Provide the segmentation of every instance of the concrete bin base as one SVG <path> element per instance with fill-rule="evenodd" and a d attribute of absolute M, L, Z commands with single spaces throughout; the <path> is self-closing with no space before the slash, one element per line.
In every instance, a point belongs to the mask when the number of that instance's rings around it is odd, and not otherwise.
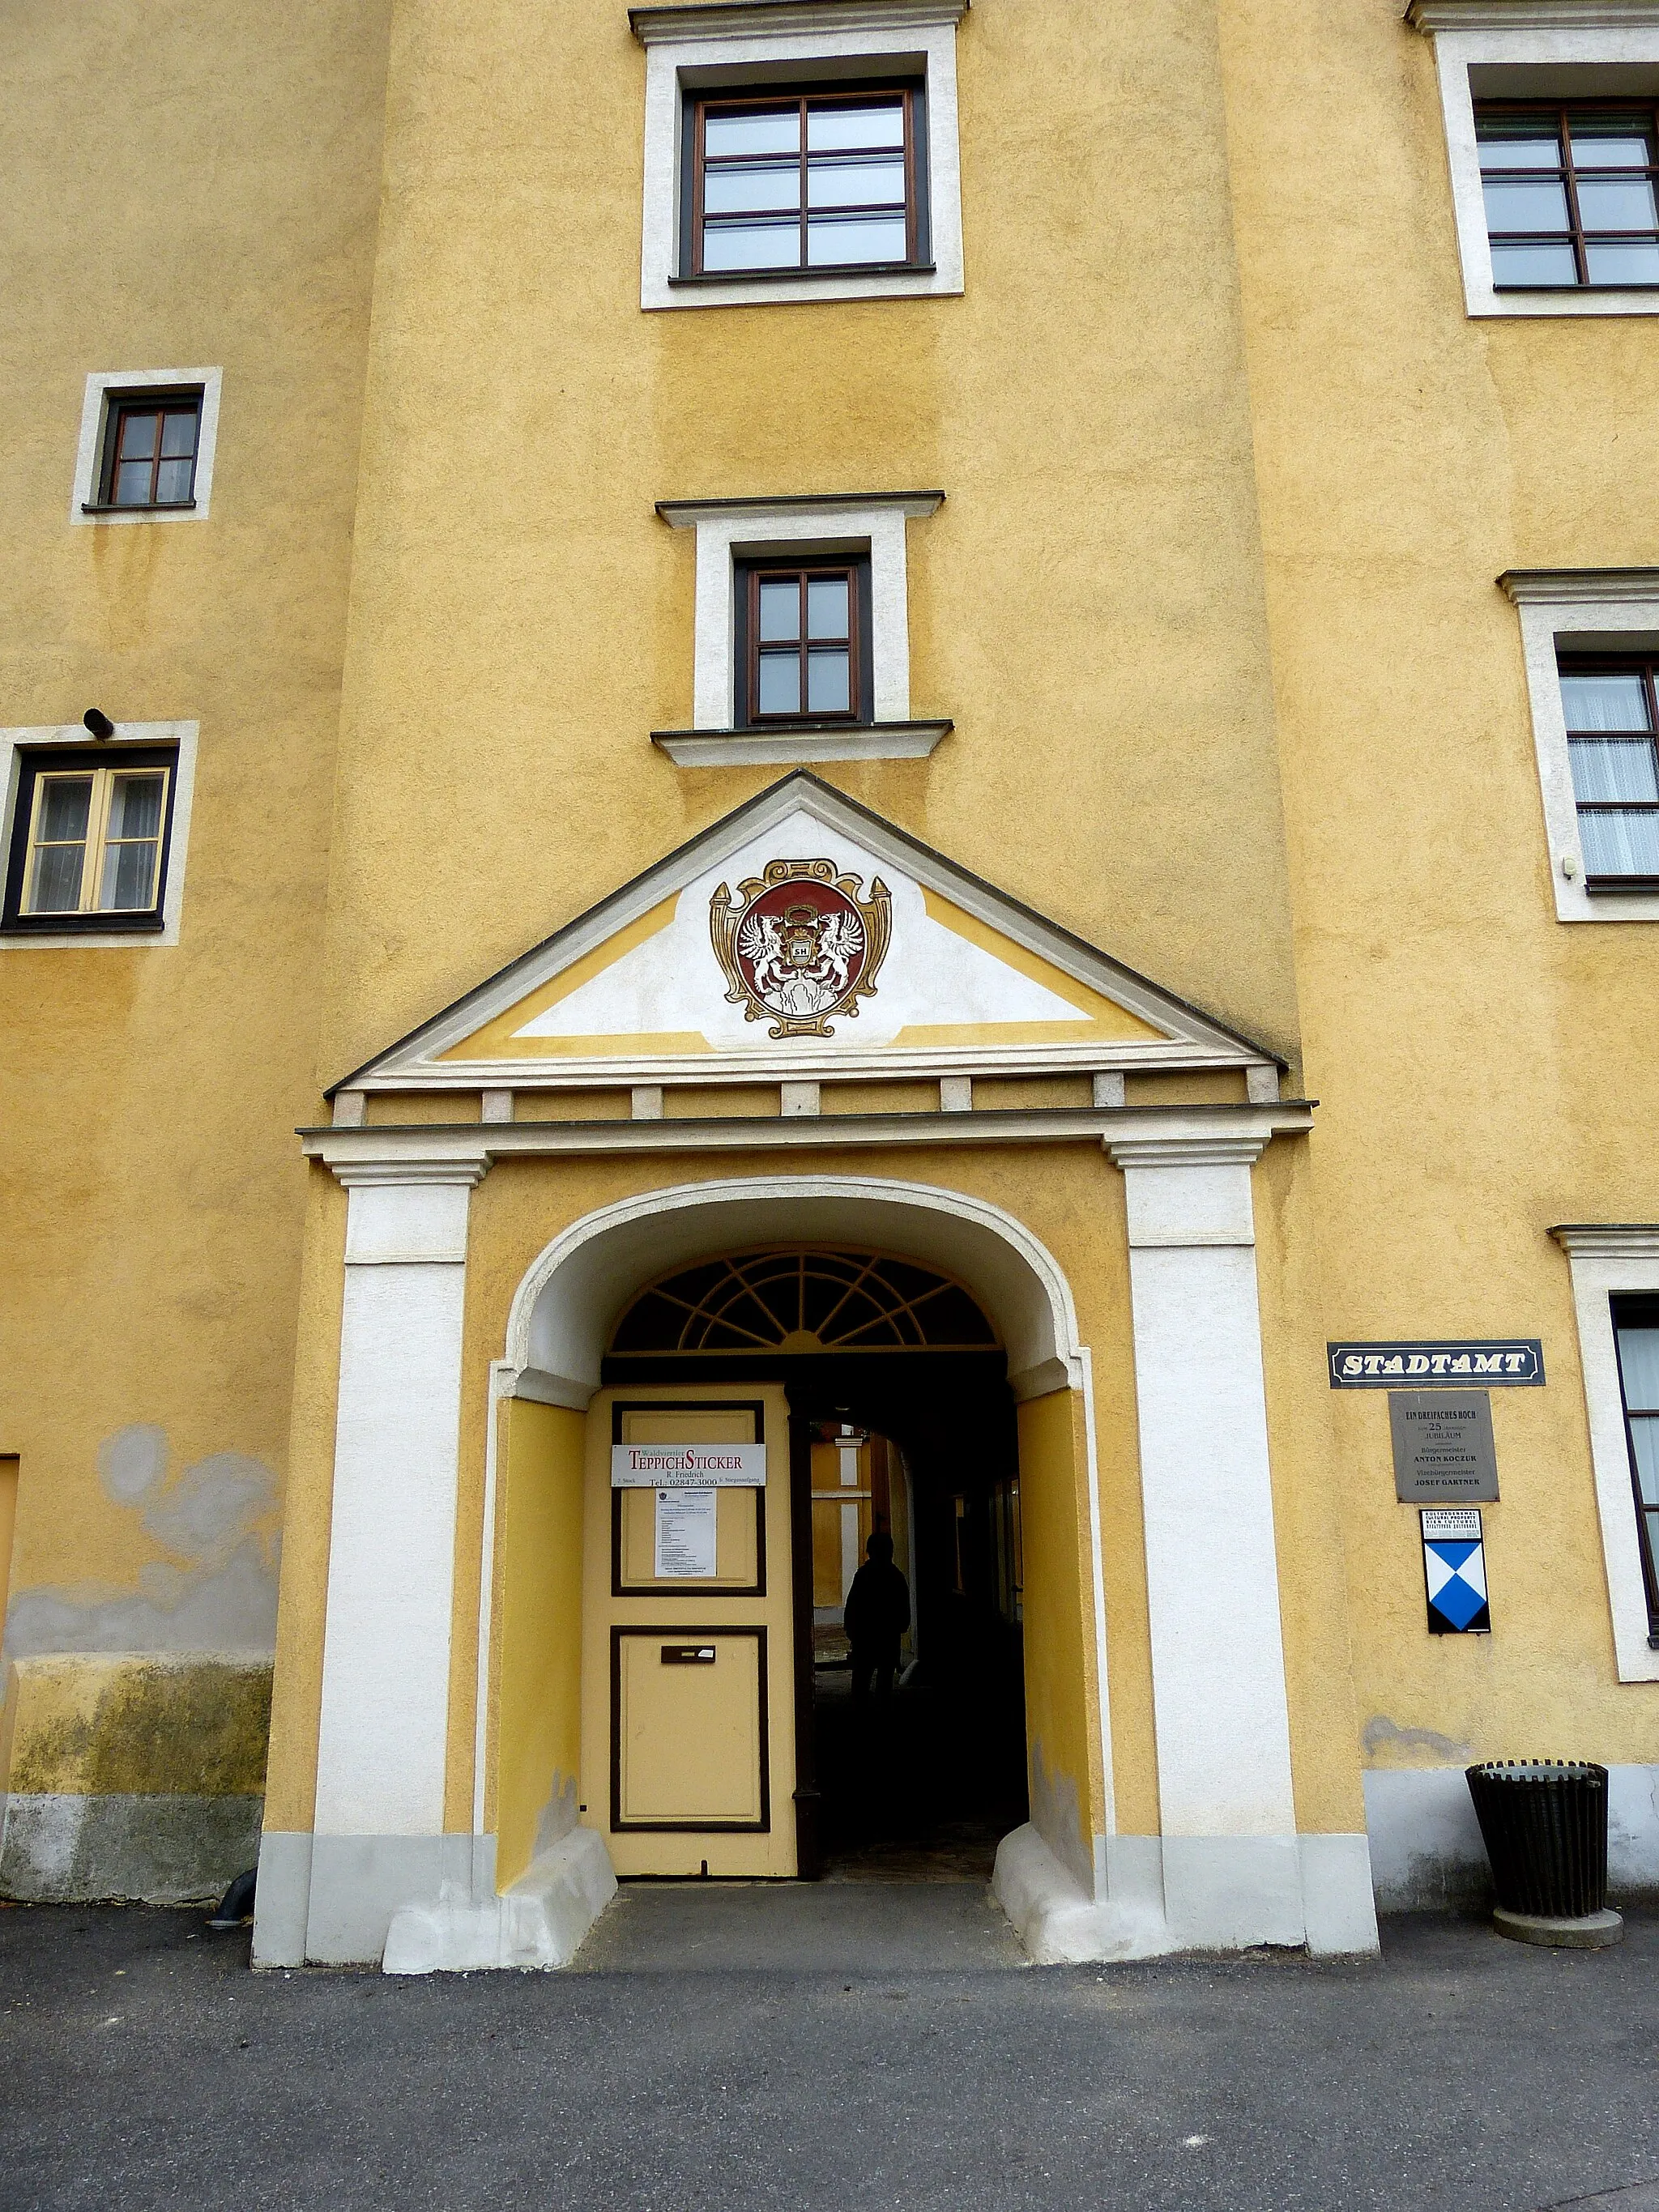
<path fill-rule="evenodd" d="M 1496 1931 L 1514 1940 L 1544 1946 L 1561 1948 L 1603 1948 L 1621 1942 L 1625 1926 L 1621 1914 L 1609 1907 L 1575 1918 L 1515 1913 L 1499 1905 L 1493 1911 Z"/>

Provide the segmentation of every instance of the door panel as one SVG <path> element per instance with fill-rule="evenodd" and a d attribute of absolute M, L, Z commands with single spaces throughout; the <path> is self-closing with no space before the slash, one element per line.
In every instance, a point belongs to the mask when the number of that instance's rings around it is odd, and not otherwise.
<path fill-rule="evenodd" d="M 613 1630 L 613 1689 L 617 1755 L 613 1782 L 612 1827 L 721 1824 L 753 1830 L 764 1829 L 769 1809 L 764 1629 L 717 1629 L 701 1635 L 683 1628 Z"/>
<path fill-rule="evenodd" d="M 604 1833 L 618 1875 L 793 1875 L 795 1872 L 793 1661 L 787 1405 L 781 1388 L 749 1383 L 607 1389 L 596 1395 L 587 1414 L 583 1663 L 582 1817 Z M 612 1443 L 763 1443 L 767 1480 L 763 1488 L 715 1490 L 714 1574 L 676 1579 L 656 1575 L 657 1492 L 611 1488 Z"/>

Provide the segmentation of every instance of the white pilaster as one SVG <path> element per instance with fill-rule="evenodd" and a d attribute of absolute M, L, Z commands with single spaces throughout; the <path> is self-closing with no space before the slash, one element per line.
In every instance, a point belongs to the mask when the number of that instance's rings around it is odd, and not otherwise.
<path fill-rule="evenodd" d="M 458 1476 L 462 1337 L 469 1191 L 483 1170 L 471 1164 L 429 1163 L 340 1170 L 349 1193 L 319 1753 L 308 1954 L 314 1958 L 377 1956 L 391 1913 L 434 1876 L 443 1824 Z M 352 1838 L 349 1850 L 327 1848 L 325 1838 Z"/>
<path fill-rule="evenodd" d="M 1306 1934 L 1292 1789 L 1255 1268 L 1250 1167 L 1262 1146 L 1255 1137 L 1197 1137 L 1108 1142 L 1108 1151 L 1125 1173 L 1166 1914 L 1177 1945 L 1300 1943 Z"/>

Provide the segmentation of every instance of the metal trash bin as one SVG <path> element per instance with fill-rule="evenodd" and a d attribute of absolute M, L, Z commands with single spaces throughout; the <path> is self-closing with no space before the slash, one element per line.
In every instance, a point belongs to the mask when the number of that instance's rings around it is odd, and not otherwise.
<path fill-rule="evenodd" d="M 1606 1767 L 1589 1762 L 1523 1760 L 1482 1763 L 1466 1769 L 1467 1780 L 1491 1865 L 1497 1894 L 1494 1923 L 1500 1934 L 1541 1944 L 1596 1948 L 1620 1940 L 1623 1917 L 1607 1907 L 1608 1775 Z"/>

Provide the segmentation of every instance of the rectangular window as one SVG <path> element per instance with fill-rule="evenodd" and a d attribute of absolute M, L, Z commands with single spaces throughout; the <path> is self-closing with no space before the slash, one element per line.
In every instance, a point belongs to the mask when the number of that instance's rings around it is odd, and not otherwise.
<path fill-rule="evenodd" d="M 1587 889 L 1649 889 L 1659 884 L 1659 757 L 1656 757 L 1656 664 L 1649 660 L 1562 659 L 1559 663 L 1560 685 Z"/>
<path fill-rule="evenodd" d="M 735 598 L 738 615 L 738 662 L 743 694 L 738 719 L 748 726 L 775 722 L 872 720 L 872 688 L 865 641 L 869 630 L 870 563 L 867 556 L 823 560 L 800 566 L 757 561 L 741 568 Z"/>
<path fill-rule="evenodd" d="M 164 885 L 178 758 L 173 748 L 124 748 L 115 754 L 52 751 L 22 755 L 4 903 L 4 927 L 12 932 L 161 928 Z"/>
<path fill-rule="evenodd" d="M 1479 104 L 1475 121 L 1494 286 L 1498 290 L 1605 287 L 1629 289 L 1659 284 L 1659 113 L 1652 102 L 1622 102 L 1594 106 Z"/>
<path fill-rule="evenodd" d="M 695 97 L 689 100 L 688 269 L 694 276 L 908 268 L 925 261 L 919 155 L 923 108 L 920 87 L 860 87 L 764 97 Z"/>
<path fill-rule="evenodd" d="M 1615 1297 L 1613 1302 L 1613 1321 L 1651 1640 L 1659 1634 L 1659 1297 Z"/>
<path fill-rule="evenodd" d="M 193 506 L 202 396 L 199 392 L 109 398 L 97 502 L 88 502 L 89 510 L 173 509 Z"/>

